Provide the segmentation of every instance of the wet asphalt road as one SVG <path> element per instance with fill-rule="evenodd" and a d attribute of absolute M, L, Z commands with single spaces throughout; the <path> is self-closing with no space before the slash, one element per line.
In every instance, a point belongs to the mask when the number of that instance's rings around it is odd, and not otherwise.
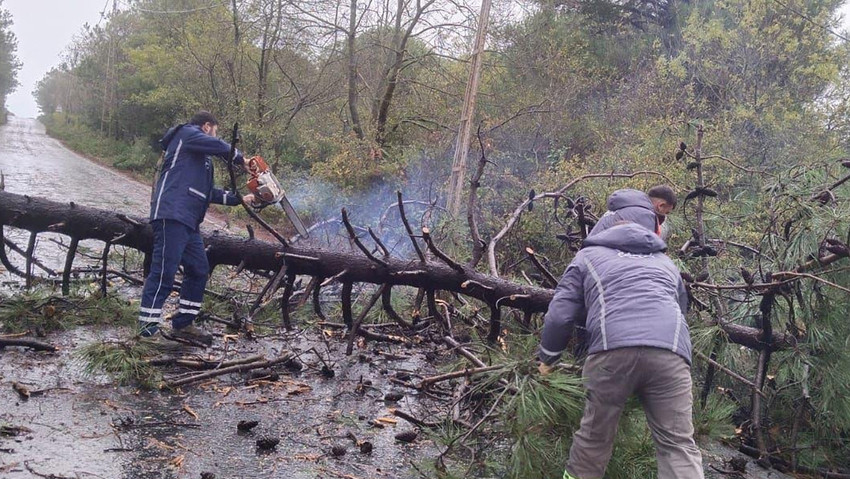
<path fill-rule="evenodd" d="M 0 128 L 0 170 L 5 176 L 6 191 L 42 197 L 57 201 L 71 201 L 96 208 L 119 209 L 129 214 L 144 216 L 149 212 L 150 188 L 90 161 L 65 148 L 59 141 L 47 136 L 42 125 L 36 120 L 10 116 L 8 124 Z"/>

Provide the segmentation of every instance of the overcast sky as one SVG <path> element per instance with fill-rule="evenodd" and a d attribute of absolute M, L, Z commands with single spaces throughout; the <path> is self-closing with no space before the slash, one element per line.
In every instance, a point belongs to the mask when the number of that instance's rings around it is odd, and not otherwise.
<path fill-rule="evenodd" d="M 2 7 L 10 12 L 14 23 L 12 29 L 18 39 L 18 51 L 17 55 L 23 66 L 18 75 L 20 87 L 7 98 L 7 108 L 18 116 L 29 117 L 37 117 L 38 111 L 32 92 L 37 83 L 47 71 L 60 62 L 60 55 L 75 34 L 79 33 L 85 23 L 96 25 L 107 2 L 111 8 L 111 0 L 3 0 Z"/>
<path fill-rule="evenodd" d="M 75 34 L 81 31 L 83 24 L 88 23 L 95 26 L 101 18 L 101 13 L 107 8 L 111 9 L 113 0 L 3 0 L 3 7 L 11 13 L 14 24 L 12 28 L 18 39 L 18 58 L 24 63 L 18 77 L 21 85 L 7 99 L 7 108 L 17 115 L 25 117 L 35 117 L 39 113 L 32 94 L 37 83 L 50 68 L 60 63 L 60 55 Z M 850 30 L 850 0 L 842 8 L 844 15 L 844 30 Z"/>

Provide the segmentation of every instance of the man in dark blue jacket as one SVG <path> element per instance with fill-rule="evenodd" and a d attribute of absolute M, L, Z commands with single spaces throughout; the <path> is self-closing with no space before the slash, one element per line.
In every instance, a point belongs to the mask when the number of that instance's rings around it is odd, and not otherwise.
<path fill-rule="evenodd" d="M 685 317 L 687 310 L 687 294 L 678 270 L 665 253 L 666 243 L 654 232 L 657 225 L 656 213 L 646 195 L 634 190 L 619 190 L 611 198 L 621 200 L 613 212 L 598 223 L 560 280 L 546 315 L 539 350 L 540 372 L 547 374 L 566 348 L 575 329 L 584 333 L 588 355 L 582 372 L 588 396 L 579 430 L 575 433 L 564 479 L 601 479 L 611 456 L 614 438 L 621 413 L 629 396 L 636 395 L 642 404 L 655 442 L 659 479 L 703 479 L 701 455 L 693 440 L 691 360 L 691 340 Z"/>
<path fill-rule="evenodd" d="M 229 162 L 230 144 L 216 137 L 218 122 L 210 112 L 200 111 L 189 122 L 169 129 L 160 141 L 164 156 L 159 178 L 152 193 L 150 219 L 154 234 L 153 250 L 150 270 L 143 288 L 139 317 L 140 336 L 151 337 L 159 331 L 163 304 L 171 292 L 178 266 L 183 265 L 183 277 L 177 314 L 172 319 L 173 335 L 209 345 L 213 339 L 210 335 L 192 324 L 200 309 L 209 271 L 209 266 L 199 228 L 210 203 L 237 205 L 241 202 L 238 193 L 215 188 L 213 184 L 213 160 L 208 156 L 219 156 Z M 236 166 L 245 162 L 238 150 L 234 159 Z"/>

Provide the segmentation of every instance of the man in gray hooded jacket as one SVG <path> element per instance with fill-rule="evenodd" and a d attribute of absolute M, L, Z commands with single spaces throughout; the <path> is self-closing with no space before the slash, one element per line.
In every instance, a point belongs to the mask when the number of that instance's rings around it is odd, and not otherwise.
<path fill-rule="evenodd" d="M 547 374 L 566 348 L 575 330 L 583 331 L 589 356 L 584 364 L 583 375 L 587 392 L 586 406 L 579 430 L 575 433 L 564 478 L 583 479 L 602 479 L 611 454 L 618 422 L 627 398 L 633 394 L 641 400 L 655 444 L 659 479 L 702 479 L 703 475 L 700 452 L 693 440 L 691 360 L 691 341 L 685 315 L 687 311 L 687 295 L 678 270 L 665 253 L 666 245 L 654 232 L 657 224 L 654 209 L 643 204 L 646 194 L 633 196 L 634 203 L 624 203 L 595 228 L 561 278 L 546 315 L 539 352 L 542 373 Z M 611 195 L 624 196 L 622 190 Z"/>
<path fill-rule="evenodd" d="M 592 236 L 613 226 L 616 222 L 629 221 L 634 221 L 640 216 L 645 214 L 643 210 L 651 211 L 656 214 L 655 225 L 652 230 L 660 234 L 660 225 L 654 203 L 647 193 L 634 189 L 620 189 L 611 194 L 607 200 L 607 211 L 593 228 L 588 236 Z"/>

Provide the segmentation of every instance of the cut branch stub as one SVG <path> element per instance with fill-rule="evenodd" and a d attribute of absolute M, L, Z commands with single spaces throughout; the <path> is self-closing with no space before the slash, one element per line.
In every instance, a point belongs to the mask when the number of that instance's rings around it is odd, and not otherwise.
<path fill-rule="evenodd" d="M 526 252 L 528 256 L 532 263 L 544 277 L 546 280 L 547 286 L 551 287 L 555 287 L 558 282 L 554 276 L 539 260 L 536 255 L 534 250 L 530 247 L 526 247 Z"/>
<path fill-rule="evenodd" d="M 346 326 L 350 329 L 353 325 L 352 302 L 352 295 L 353 283 L 349 281 L 344 281 L 341 292 L 341 306 L 343 321 Z"/>
<path fill-rule="evenodd" d="M 425 262 L 426 259 L 413 233 L 413 231 L 407 218 L 405 213 L 404 204 L 401 191 L 397 191 L 399 214 L 406 231 L 419 258 L 421 262 Z"/>
<path fill-rule="evenodd" d="M 465 272 L 464 267 L 452 259 L 438 248 L 433 241 L 430 235 L 430 229 L 426 227 L 422 227 L 422 236 L 432 253 L 450 267 L 459 273 L 464 274 Z"/>
<path fill-rule="evenodd" d="M 385 267 L 387 267 L 388 263 L 374 256 L 368 248 L 366 248 L 357 236 L 355 231 L 349 220 L 346 208 L 341 209 L 343 223 L 351 239 L 355 244 L 368 259 Z"/>

